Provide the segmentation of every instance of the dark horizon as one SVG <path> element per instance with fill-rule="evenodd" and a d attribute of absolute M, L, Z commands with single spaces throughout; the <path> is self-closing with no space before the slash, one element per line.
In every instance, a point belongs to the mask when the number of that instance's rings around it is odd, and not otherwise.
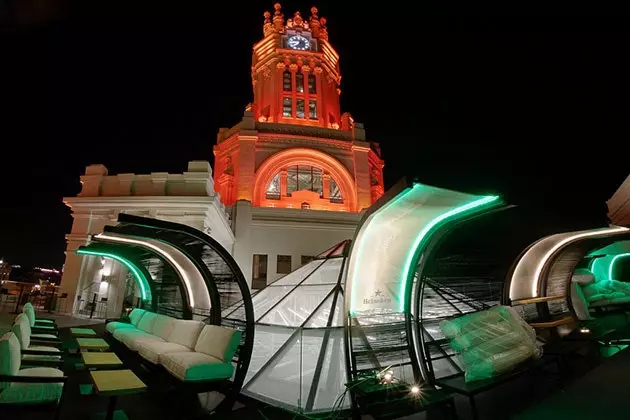
<path fill-rule="evenodd" d="M 624 158 L 630 100 L 627 57 L 628 33 L 611 31 L 622 27 L 621 17 L 604 20 L 591 13 L 578 16 L 505 13 L 460 10 L 459 14 L 382 5 L 341 4 L 329 1 L 282 1 L 285 17 L 299 9 L 305 17 L 314 3 L 328 20 L 330 40 L 341 56 L 342 108 L 366 126 L 368 140 L 379 142 L 384 155 L 386 188 L 405 175 L 417 176 L 423 182 L 448 188 L 501 194 L 512 203 L 563 214 L 581 224 L 598 223 L 605 218 L 605 203 L 630 172 Z M 251 96 L 251 46 L 262 38 L 263 11 L 273 9 L 273 1 L 235 2 L 189 5 L 90 3 L 60 0 L 47 2 L 8 2 L 0 12 L 6 31 L 4 54 L 6 124 L 2 124 L 4 205 L 0 207 L 0 257 L 17 264 L 62 267 L 65 238 L 73 220 L 61 197 L 76 195 L 86 164 L 102 163 L 113 173 L 183 172 L 189 160 L 210 160 L 218 129 L 238 123 Z"/>

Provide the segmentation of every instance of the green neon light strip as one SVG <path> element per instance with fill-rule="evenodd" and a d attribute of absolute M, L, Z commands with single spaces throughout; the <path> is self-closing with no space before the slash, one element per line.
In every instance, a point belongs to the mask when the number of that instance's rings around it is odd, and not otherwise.
<path fill-rule="evenodd" d="M 613 279 L 613 272 L 614 266 L 617 260 L 623 257 L 627 257 L 630 256 L 630 253 L 625 253 L 623 254 L 619 254 L 614 256 L 610 262 L 608 270 L 608 279 L 611 280 Z"/>
<path fill-rule="evenodd" d="M 372 224 L 376 223 L 384 211 L 399 201 L 411 191 L 411 189 L 405 193 L 402 193 L 389 202 L 385 204 L 382 208 L 378 210 L 373 214 L 371 219 L 368 223 Z M 356 313 L 355 309 L 356 295 L 359 286 L 359 282 L 355 271 L 351 280 L 350 312 L 351 316 Z M 366 226 L 366 230 L 362 232 L 362 237 L 359 243 L 359 248 L 356 254 L 360 257 L 363 256 L 363 249 L 365 245 L 368 241 L 363 238 L 370 226 Z M 414 188 L 418 186 L 418 184 L 413 186 Z"/>
<path fill-rule="evenodd" d="M 436 217 L 424 226 L 414 241 L 410 249 L 403 266 L 401 286 L 399 292 L 399 302 L 400 304 L 399 311 L 404 313 L 404 297 L 408 281 L 413 278 L 412 265 L 414 258 L 420 248 L 434 232 L 431 232 L 437 225 L 450 219 L 453 219 L 457 216 L 470 210 L 489 204 L 498 200 L 500 196 L 486 196 L 450 210 Z M 415 267 L 413 269 L 415 273 Z"/>
<path fill-rule="evenodd" d="M 146 301 L 151 299 L 150 294 L 150 289 L 148 281 L 136 267 L 128 260 L 122 257 L 115 254 L 104 252 L 85 250 L 80 249 L 76 251 L 76 254 L 97 256 L 101 257 L 110 258 L 115 260 L 123 264 L 133 275 L 136 279 L 140 288 L 141 296 L 142 300 Z"/>

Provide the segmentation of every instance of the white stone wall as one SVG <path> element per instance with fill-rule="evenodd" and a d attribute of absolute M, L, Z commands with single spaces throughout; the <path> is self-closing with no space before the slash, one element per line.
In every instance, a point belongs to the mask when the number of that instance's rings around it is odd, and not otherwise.
<path fill-rule="evenodd" d="M 277 255 L 291 255 L 292 271 L 301 265 L 301 255 L 314 256 L 324 251 L 333 245 L 347 239 L 352 239 L 362 214 L 358 213 L 289 209 L 281 209 L 258 207 L 252 207 L 248 201 L 238 201 L 233 210 L 234 226 L 236 239 L 234 256 L 250 285 L 252 280 L 253 254 L 260 254 L 267 255 L 268 260 L 267 273 L 267 283 L 273 282 L 284 275 L 277 273 Z"/>
<path fill-rule="evenodd" d="M 81 177 L 83 187 L 81 193 L 76 197 L 64 198 L 65 204 L 71 208 L 73 219 L 72 231 L 67 237 L 66 259 L 60 291 L 68 293 L 67 311 L 72 311 L 78 293 L 86 294 L 85 290 L 91 290 L 90 285 L 100 282 L 100 259 L 95 257 L 76 255 L 76 249 L 89 243 L 91 235 L 101 233 L 105 225 L 115 225 L 120 212 L 185 224 L 205 232 L 222 244 L 229 252 L 233 251 L 234 239 L 229 218 L 219 196 L 214 190 L 211 169 L 208 162 L 189 162 L 188 172 L 180 174 L 153 173 L 149 175 L 124 174 L 124 176 L 110 175 L 104 165 L 91 165 L 86 170 L 86 175 Z M 112 272 L 115 276 L 108 288 L 108 316 L 117 316 L 120 312 L 124 289 L 125 268 L 118 263 L 114 263 Z"/>

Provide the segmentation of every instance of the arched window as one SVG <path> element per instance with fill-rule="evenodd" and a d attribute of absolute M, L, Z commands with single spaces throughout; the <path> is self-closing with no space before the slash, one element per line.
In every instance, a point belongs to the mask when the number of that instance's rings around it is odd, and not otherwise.
<path fill-rule="evenodd" d="M 324 198 L 324 190 L 323 173 L 322 169 L 316 167 L 305 165 L 295 165 L 287 167 L 287 176 L 286 195 L 290 196 L 297 191 L 311 191 L 319 194 L 320 198 Z M 271 178 L 265 193 L 265 198 L 271 200 L 280 200 L 282 196 L 280 173 L 278 173 Z M 330 202 L 334 203 L 343 204 L 343 199 L 342 194 L 339 186 L 335 180 L 330 178 L 328 189 L 328 195 Z"/>
<path fill-rule="evenodd" d="M 285 70 L 283 74 L 283 90 L 286 91 L 292 91 L 292 75 L 290 71 L 289 70 Z"/>
<path fill-rule="evenodd" d="M 310 166 L 295 165 L 288 168 L 287 189 L 287 196 L 296 191 L 306 190 L 315 192 L 322 196 L 323 194 L 323 183 L 322 179 L 323 171 L 318 168 Z"/>

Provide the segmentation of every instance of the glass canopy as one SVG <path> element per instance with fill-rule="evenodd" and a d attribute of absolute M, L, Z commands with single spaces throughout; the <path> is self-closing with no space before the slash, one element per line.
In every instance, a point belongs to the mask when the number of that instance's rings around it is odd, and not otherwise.
<path fill-rule="evenodd" d="M 252 297 L 255 322 L 255 341 L 251 361 L 242 392 L 255 399 L 283 407 L 289 410 L 304 413 L 329 412 L 337 408 L 347 408 L 351 402 L 340 398 L 344 393 L 347 380 L 344 353 L 344 293 L 341 280 L 350 241 L 344 241 L 323 252 L 313 260 L 269 285 Z M 223 311 L 224 321 L 239 321 L 245 316 L 241 301 Z"/>

